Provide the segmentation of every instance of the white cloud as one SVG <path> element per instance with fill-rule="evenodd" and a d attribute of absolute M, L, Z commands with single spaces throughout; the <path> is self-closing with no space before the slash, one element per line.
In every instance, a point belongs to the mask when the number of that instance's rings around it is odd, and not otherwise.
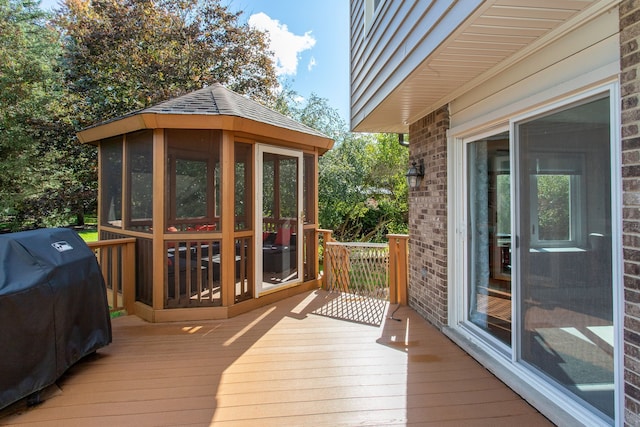
<path fill-rule="evenodd" d="M 315 57 L 312 56 L 307 66 L 308 71 L 310 71 L 315 67 L 316 63 Z"/>
<path fill-rule="evenodd" d="M 251 16 L 248 21 L 249 25 L 261 30 L 269 33 L 270 43 L 270 48 L 273 52 L 274 60 L 276 67 L 276 73 L 281 76 L 284 75 L 296 75 L 298 63 L 300 53 L 311 48 L 315 45 L 316 41 L 309 31 L 302 35 L 297 35 L 289 31 L 287 24 L 282 24 L 277 20 L 271 18 L 264 13 L 260 12 Z M 309 67 L 312 67 L 312 62 L 315 66 L 315 61 L 312 57 Z"/>

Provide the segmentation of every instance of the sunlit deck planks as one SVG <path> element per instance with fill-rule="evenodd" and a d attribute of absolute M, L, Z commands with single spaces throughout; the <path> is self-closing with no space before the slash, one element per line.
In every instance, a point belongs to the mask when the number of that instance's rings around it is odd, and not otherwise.
<path fill-rule="evenodd" d="M 410 309 L 402 306 L 394 316 L 403 321 L 386 320 L 379 328 L 311 314 L 329 300 L 331 295 L 319 291 L 301 295 L 228 320 L 186 323 L 149 324 L 133 316 L 113 320 L 114 343 L 73 367 L 58 383 L 60 390 L 39 406 L 0 419 L 0 425 L 59 426 L 153 426 L 162 425 L 271 426 L 408 425 L 548 425 L 548 421 L 493 376 Z"/>

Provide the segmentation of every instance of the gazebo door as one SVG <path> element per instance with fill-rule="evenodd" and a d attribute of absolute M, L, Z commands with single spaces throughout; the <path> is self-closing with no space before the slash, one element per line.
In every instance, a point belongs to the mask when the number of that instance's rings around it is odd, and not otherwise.
<path fill-rule="evenodd" d="M 256 243 L 256 296 L 269 291 L 300 282 L 302 277 L 302 222 L 300 218 L 302 208 L 303 186 L 302 169 L 303 153 L 297 151 L 258 144 L 256 160 L 256 179 L 257 197 L 256 224 L 255 228 L 257 232 Z"/>

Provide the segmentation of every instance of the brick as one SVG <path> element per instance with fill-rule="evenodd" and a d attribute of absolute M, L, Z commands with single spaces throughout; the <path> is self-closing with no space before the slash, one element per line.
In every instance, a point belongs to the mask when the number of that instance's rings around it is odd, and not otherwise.
<path fill-rule="evenodd" d="M 623 73 L 622 71 L 620 75 L 621 84 L 624 84 L 635 81 L 637 78 L 637 69 L 635 68 L 631 68 L 627 70 L 626 69 Z"/>
<path fill-rule="evenodd" d="M 640 177 L 640 165 L 631 165 L 627 166 L 623 166 L 622 169 L 622 174 L 623 178 L 632 177 Z"/>
<path fill-rule="evenodd" d="M 623 138 L 628 137 L 634 136 L 638 135 L 638 125 L 634 123 L 634 124 L 625 125 L 623 121 L 622 132 L 622 134 Z"/>
<path fill-rule="evenodd" d="M 630 54 L 638 50 L 638 43 L 636 39 L 633 39 L 626 43 L 622 43 L 620 48 L 621 56 L 629 55 Z"/>
<path fill-rule="evenodd" d="M 627 110 L 623 110 L 621 117 L 623 121 L 624 122 L 628 123 L 629 122 L 636 122 L 640 120 L 640 110 L 636 109 L 625 109 Z M 634 97 L 631 97 L 626 100 L 630 100 L 635 98 L 636 103 L 638 99 Z"/>
<path fill-rule="evenodd" d="M 630 150 L 623 152 L 622 158 L 623 164 L 628 165 L 636 164 L 640 163 L 640 150 Z"/>
<path fill-rule="evenodd" d="M 624 286 L 626 290 L 640 291 L 640 278 L 628 275 L 625 275 L 624 279 Z"/>
<path fill-rule="evenodd" d="M 636 25 L 636 23 L 631 19 L 625 21 L 625 25 L 626 26 L 621 26 L 620 39 L 621 43 L 624 44 L 630 40 L 638 38 L 640 35 L 640 26 Z M 626 24 L 629 24 L 628 27 Z"/>
<path fill-rule="evenodd" d="M 622 1 L 619 7 L 619 13 L 621 18 L 628 15 L 632 13 L 638 9 L 640 9 L 640 0 L 631 0 L 627 1 Z"/>
<path fill-rule="evenodd" d="M 632 219 L 640 220 L 640 210 L 634 207 L 635 208 L 627 207 L 623 207 L 623 218 L 629 220 L 634 220 Z"/>
<path fill-rule="evenodd" d="M 636 96 L 628 96 L 622 100 L 622 109 L 625 110 L 632 108 L 634 108 L 638 106 L 638 97 Z"/>
<path fill-rule="evenodd" d="M 632 96 L 636 96 L 638 92 L 638 82 L 636 79 L 635 81 L 629 82 L 624 82 L 626 83 L 621 86 L 621 95 L 624 97 Z"/>
<path fill-rule="evenodd" d="M 623 203 L 627 206 L 632 206 L 639 207 L 640 209 L 640 194 L 639 194 L 635 192 L 625 192 L 627 193 L 623 193 Z"/>
<path fill-rule="evenodd" d="M 630 54 L 622 57 L 621 60 L 621 69 L 625 70 L 624 69 L 640 64 L 640 53 L 638 52 L 634 52 Z"/>
<path fill-rule="evenodd" d="M 625 296 L 625 302 L 627 303 L 631 303 L 636 305 L 640 305 L 640 293 L 638 288 L 634 289 L 630 287 L 626 287 L 624 292 Z"/>
<path fill-rule="evenodd" d="M 640 10 L 633 8 L 630 12 L 621 17 L 620 22 L 620 28 L 626 29 L 634 27 L 640 20 Z M 622 9 L 621 12 L 622 15 Z"/>
<path fill-rule="evenodd" d="M 640 346 L 640 334 L 635 331 L 625 328 L 624 332 L 624 336 L 625 342 L 628 342 L 636 346 Z M 625 322 L 626 324 L 626 320 L 625 318 Z"/>
<path fill-rule="evenodd" d="M 637 387 L 629 383 L 625 383 L 625 394 L 631 398 L 639 402 L 640 398 L 640 388 Z"/>

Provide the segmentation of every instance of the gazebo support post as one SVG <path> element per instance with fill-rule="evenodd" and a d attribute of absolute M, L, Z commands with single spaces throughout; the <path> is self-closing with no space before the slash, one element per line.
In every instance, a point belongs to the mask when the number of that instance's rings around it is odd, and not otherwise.
<path fill-rule="evenodd" d="M 221 181 L 222 185 L 221 190 L 222 212 L 221 210 L 222 238 L 221 257 L 222 305 L 228 307 L 234 305 L 235 293 L 235 241 L 234 237 L 235 227 L 235 184 L 234 161 L 234 137 L 233 132 L 223 130 L 222 135 Z"/>
<path fill-rule="evenodd" d="M 153 228 L 152 234 L 153 236 L 153 300 L 152 302 L 154 310 L 162 310 L 164 307 L 164 274 L 166 262 L 166 248 L 164 240 L 165 227 L 165 191 L 166 169 L 165 167 L 167 155 L 166 150 L 166 143 L 164 135 L 164 129 L 154 129 L 153 134 L 153 200 L 152 204 L 153 216 L 152 220 Z"/>

